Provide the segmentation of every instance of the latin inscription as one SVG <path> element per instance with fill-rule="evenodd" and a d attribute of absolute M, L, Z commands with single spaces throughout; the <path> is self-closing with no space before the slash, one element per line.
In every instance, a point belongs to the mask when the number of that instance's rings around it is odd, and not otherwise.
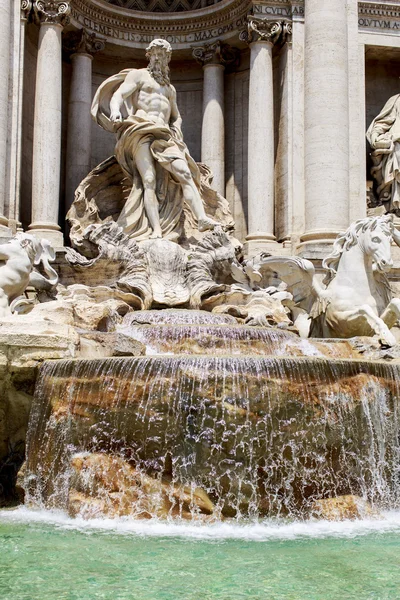
<path fill-rule="evenodd" d="M 274 7 L 262 5 L 255 5 L 253 8 L 254 15 L 262 15 L 286 17 L 290 18 L 294 16 L 304 16 L 304 7 Z"/>
<path fill-rule="evenodd" d="M 144 34 L 136 32 L 125 31 L 110 25 L 97 22 L 73 9 L 70 13 L 74 20 L 86 28 L 108 38 L 116 39 L 131 42 L 147 44 L 155 38 L 154 34 Z M 187 44 L 214 39 L 244 26 L 247 21 L 245 17 L 237 19 L 235 23 L 231 23 L 215 28 L 196 32 L 177 34 L 156 34 L 161 38 L 165 39 L 172 44 Z"/>
<path fill-rule="evenodd" d="M 389 20 L 379 19 L 363 18 L 359 18 L 358 23 L 360 27 L 370 28 L 385 29 L 391 30 L 400 31 L 400 21 Z"/>

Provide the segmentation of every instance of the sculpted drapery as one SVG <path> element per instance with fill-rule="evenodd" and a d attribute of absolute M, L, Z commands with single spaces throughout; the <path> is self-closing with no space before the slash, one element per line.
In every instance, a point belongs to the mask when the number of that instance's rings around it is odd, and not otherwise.
<path fill-rule="evenodd" d="M 178 131 L 172 126 L 162 126 L 140 116 L 133 115 L 135 111 L 130 98 L 126 98 L 122 111 L 123 121 L 116 123 L 110 120 L 110 104 L 113 94 L 120 87 L 131 70 L 127 69 L 106 80 L 98 89 L 92 104 L 92 116 L 101 127 L 108 131 L 116 133 L 117 139 L 115 150 L 116 157 L 124 172 L 132 182 L 132 191 L 118 219 L 118 223 L 126 232 L 139 241 L 148 238 L 152 231 L 144 208 L 143 183 L 135 165 L 135 156 L 139 146 L 150 142 L 150 150 L 155 163 L 157 184 L 156 193 L 159 203 L 160 223 L 163 237 L 178 239 L 180 232 L 180 223 L 183 205 L 183 197 L 181 187 L 170 172 L 166 168 L 168 164 L 177 159 L 184 159 L 200 192 L 200 170 L 190 154 Z"/>
<path fill-rule="evenodd" d="M 372 169 L 372 173 L 377 183 L 377 193 L 380 201 L 384 203 L 388 211 L 400 211 L 400 93 L 389 99 L 381 111 L 371 124 L 367 132 L 367 138 L 373 150 L 372 157 L 374 165 Z"/>

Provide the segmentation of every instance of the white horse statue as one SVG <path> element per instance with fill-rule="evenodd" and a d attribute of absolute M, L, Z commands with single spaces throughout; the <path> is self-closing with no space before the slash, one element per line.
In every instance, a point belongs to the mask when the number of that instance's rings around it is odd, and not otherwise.
<path fill-rule="evenodd" d="M 390 330 L 400 318 L 400 299 L 392 297 L 392 293 L 386 273 L 393 265 L 391 254 L 391 244 L 393 240 L 400 246 L 400 233 L 394 228 L 392 215 L 377 216 L 355 221 L 345 233 L 336 239 L 331 254 L 321 263 L 327 274 L 321 285 L 316 277 L 313 264 L 309 261 L 295 257 L 287 258 L 259 255 L 246 264 L 246 273 L 253 272 L 253 279 L 261 289 L 285 281 L 289 292 L 293 293 L 295 304 L 293 318 L 302 336 L 348 338 L 355 336 L 377 336 L 383 345 L 392 346 L 396 344 L 396 340 Z"/>
<path fill-rule="evenodd" d="M 20 232 L 6 243 L 0 245 L 0 318 L 9 316 L 14 312 L 24 312 L 33 308 L 33 303 L 22 296 L 28 285 L 40 290 L 50 290 L 58 283 L 58 274 L 49 263 L 55 260 L 54 250 L 46 239 L 38 239 L 32 235 Z M 41 262 L 43 266 L 43 270 L 48 277 L 44 276 L 35 269 Z"/>

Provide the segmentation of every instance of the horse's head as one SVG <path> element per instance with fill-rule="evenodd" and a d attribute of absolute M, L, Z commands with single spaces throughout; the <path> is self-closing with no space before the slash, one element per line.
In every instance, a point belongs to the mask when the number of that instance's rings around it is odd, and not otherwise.
<path fill-rule="evenodd" d="M 365 222 L 358 232 L 358 242 L 364 253 L 372 259 L 373 271 L 388 272 L 393 265 L 393 261 L 391 257 L 391 244 L 393 237 L 393 215 L 383 215 L 385 216 L 376 217 L 362 220 Z"/>
<path fill-rule="evenodd" d="M 352 223 L 346 232 L 335 240 L 331 254 L 323 261 L 323 267 L 329 272 L 323 282 L 328 284 L 336 275 L 339 262 L 343 253 L 348 251 L 353 247 L 357 245 L 361 248 L 364 254 L 371 259 L 373 271 L 384 272 L 390 270 L 393 264 L 391 256 L 391 245 L 394 227 L 393 222 L 393 215 L 384 215 L 382 216 L 365 218 Z"/>

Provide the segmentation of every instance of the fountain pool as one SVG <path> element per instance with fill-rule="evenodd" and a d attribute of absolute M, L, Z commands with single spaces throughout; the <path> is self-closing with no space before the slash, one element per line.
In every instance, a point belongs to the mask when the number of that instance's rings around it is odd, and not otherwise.
<path fill-rule="evenodd" d="M 400 580 L 399 559 L 400 513 L 386 513 L 382 519 L 335 523 L 319 522 L 297 522 L 282 524 L 275 522 L 242 525 L 222 524 L 204 526 L 189 524 L 155 523 L 121 520 L 95 520 L 69 519 L 61 514 L 18 509 L 11 511 L 3 511 L 0 516 L 0 595 L 3 600 L 96 600 L 198 600 L 203 599 L 224 600 L 254 599 L 289 600 L 355 600 L 393 600 L 399 597 Z"/>

